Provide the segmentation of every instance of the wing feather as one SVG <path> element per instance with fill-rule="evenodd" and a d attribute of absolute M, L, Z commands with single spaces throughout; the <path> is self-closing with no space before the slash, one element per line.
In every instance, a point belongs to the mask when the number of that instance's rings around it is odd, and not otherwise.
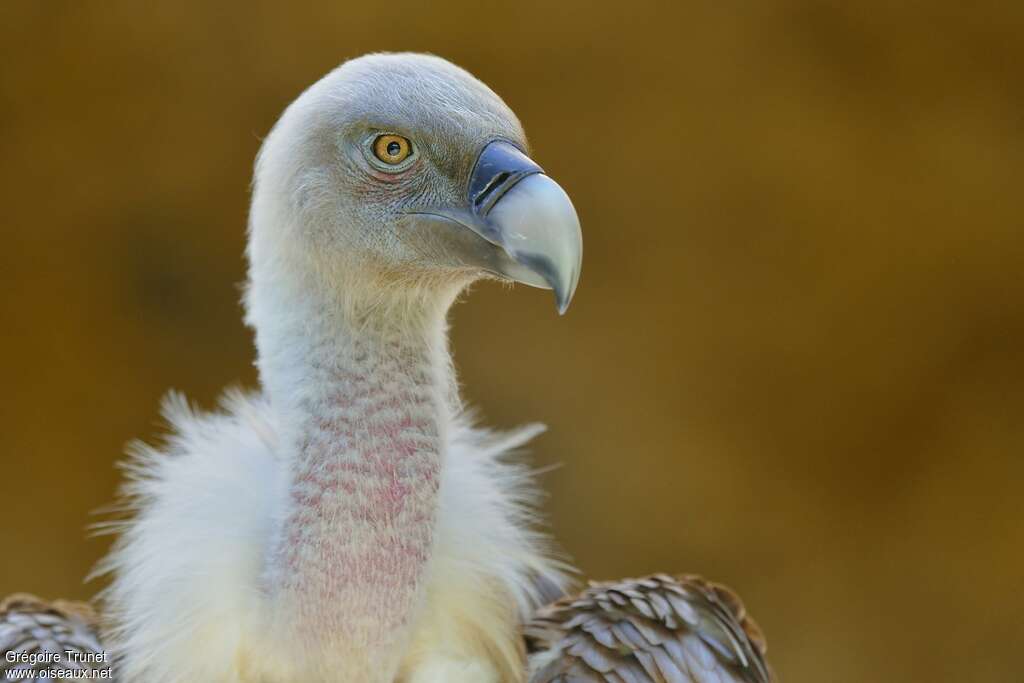
<path fill-rule="evenodd" d="M 672 576 L 660 574 L 643 578 L 592 584 L 579 595 L 565 597 L 541 609 L 525 630 L 534 669 L 530 683 L 773 683 L 773 675 L 765 660 L 766 645 L 761 631 L 747 614 L 740 599 L 728 589 L 695 576 Z"/>
<path fill-rule="evenodd" d="M 42 672 L 64 672 L 89 670 L 99 672 L 110 669 L 110 661 L 97 634 L 98 619 L 90 604 L 63 601 L 47 602 L 27 594 L 14 594 L 0 602 L 0 681 L 43 679 Z M 103 680 L 113 680 L 108 670 Z M 30 670 L 35 676 L 27 675 Z"/>

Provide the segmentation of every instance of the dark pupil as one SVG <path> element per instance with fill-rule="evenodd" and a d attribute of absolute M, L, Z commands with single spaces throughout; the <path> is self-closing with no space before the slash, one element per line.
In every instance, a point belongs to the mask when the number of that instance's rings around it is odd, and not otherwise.
<path fill-rule="evenodd" d="M 387 144 L 386 150 L 389 156 L 398 156 L 401 151 L 401 144 L 395 141 L 393 141 Z"/>

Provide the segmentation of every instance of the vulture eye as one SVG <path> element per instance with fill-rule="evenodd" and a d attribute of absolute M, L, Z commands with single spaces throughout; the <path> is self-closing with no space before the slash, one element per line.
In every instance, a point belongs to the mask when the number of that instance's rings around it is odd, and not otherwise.
<path fill-rule="evenodd" d="M 393 134 L 384 134 L 376 137 L 373 143 L 372 147 L 374 155 L 377 159 L 384 163 L 392 166 L 400 164 L 404 161 L 409 158 L 412 153 L 412 147 L 411 143 L 407 138 Z"/>

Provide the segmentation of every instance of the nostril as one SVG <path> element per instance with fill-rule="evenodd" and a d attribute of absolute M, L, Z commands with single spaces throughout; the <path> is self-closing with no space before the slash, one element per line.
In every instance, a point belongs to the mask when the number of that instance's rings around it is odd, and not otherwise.
<path fill-rule="evenodd" d="M 473 202 L 475 207 L 480 208 L 491 194 L 505 183 L 512 174 L 509 172 L 504 171 L 495 175 L 479 193 L 474 198 Z"/>

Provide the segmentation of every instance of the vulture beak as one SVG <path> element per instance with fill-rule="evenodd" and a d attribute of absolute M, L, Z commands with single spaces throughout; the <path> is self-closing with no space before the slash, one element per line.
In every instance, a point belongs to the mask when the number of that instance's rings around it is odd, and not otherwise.
<path fill-rule="evenodd" d="M 460 257 L 463 263 L 476 266 L 502 277 L 536 287 L 554 290 L 558 312 L 564 314 L 573 296 L 580 276 L 582 256 L 582 238 L 579 220 L 568 195 L 537 164 L 511 143 L 499 139 L 486 145 L 479 155 L 470 179 L 467 194 L 468 209 L 433 209 L 409 212 L 453 221 L 487 243 L 481 250 L 480 239 L 473 239 L 474 245 L 458 238 Z"/>

